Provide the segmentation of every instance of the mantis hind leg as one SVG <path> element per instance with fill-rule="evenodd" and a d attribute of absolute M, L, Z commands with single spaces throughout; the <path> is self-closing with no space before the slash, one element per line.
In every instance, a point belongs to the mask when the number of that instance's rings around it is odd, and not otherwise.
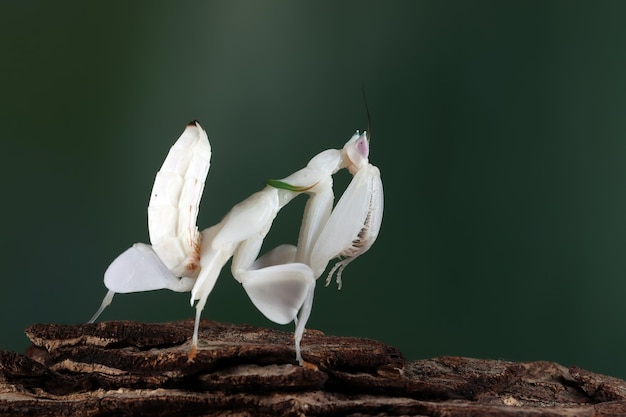
<path fill-rule="evenodd" d="M 294 337 L 296 354 L 296 358 L 301 367 L 304 363 L 301 353 L 301 349 L 300 345 L 305 329 L 306 324 L 310 315 L 312 308 L 315 286 L 316 285 L 311 285 L 308 289 L 306 298 L 300 310 L 300 313 L 298 317 L 294 319 L 295 327 Z"/>
<path fill-rule="evenodd" d="M 203 297 L 195 306 L 196 310 L 194 328 L 194 330 L 192 338 L 192 342 L 190 350 L 188 354 L 188 361 L 192 363 L 197 355 L 198 345 L 199 335 L 198 337 L 199 331 L 199 327 L 201 318 L 201 314 L 204 307 L 206 303 L 208 297 Z"/>
<path fill-rule="evenodd" d="M 99 308 L 96 312 L 88 322 L 89 323 L 94 323 L 97 318 L 99 317 L 106 307 L 110 305 L 115 294 L 115 292 L 110 290 L 109 290 L 105 296 Z"/>

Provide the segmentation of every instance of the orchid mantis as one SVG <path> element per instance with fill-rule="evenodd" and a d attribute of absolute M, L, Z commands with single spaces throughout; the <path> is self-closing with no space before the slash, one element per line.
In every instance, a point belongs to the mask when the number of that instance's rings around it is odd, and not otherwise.
<path fill-rule="evenodd" d="M 328 274 L 326 286 L 337 271 L 337 283 L 341 288 L 341 274 L 346 265 L 369 249 L 377 237 L 382 220 L 383 196 L 379 170 L 368 162 L 369 145 L 366 134 L 355 134 L 341 150 L 331 149 L 322 152 L 310 160 L 306 167 L 281 180 L 270 180 L 265 188 L 236 205 L 219 223 L 199 233 L 195 224 L 204 183 L 210 164 L 211 149 L 206 134 L 197 122 L 189 124 L 169 153 L 155 179 L 148 210 L 149 235 L 153 246 L 137 243 L 114 260 L 105 273 L 105 284 L 109 290 L 91 322 L 110 304 L 115 293 L 137 292 L 164 288 L 182 292 L 191 291 L 191 305 L 196 307 L 195 325 L 189 358 L 193 359 L 197 353 L 200 316 L 223 266 L 232 257 L 232 274 L 241 284 L 254 305 L 270 320 L 279 324 L 296 323 L 295 339 L 296 359 L 302 364 L 300 344 L 312 306 L 315 282 L 332 258 L 343 257 Z M 301 193 L 309 195 L 304 213 L 297 246 L 281 245 L 258 258 L 263 241 L 280 209 Z M 346 167 L 353 175 L 353 179 L 333 210 L 333 174 Z"/>

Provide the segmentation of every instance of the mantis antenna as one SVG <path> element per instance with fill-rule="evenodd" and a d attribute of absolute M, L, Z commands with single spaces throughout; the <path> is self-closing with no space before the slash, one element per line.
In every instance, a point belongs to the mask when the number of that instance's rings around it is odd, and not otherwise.
<path fill-rule="evenodd" d="M 368 143 L 371 139 L 372 134 L 371 123 L 371 118 L 367 99 L 365 87 L 365 83 L 363 80 L 362 85 L 362 94 L 364 102 L 366 113 L 367 125 L 367 129 L 368 137 L 367 135 Z"/>

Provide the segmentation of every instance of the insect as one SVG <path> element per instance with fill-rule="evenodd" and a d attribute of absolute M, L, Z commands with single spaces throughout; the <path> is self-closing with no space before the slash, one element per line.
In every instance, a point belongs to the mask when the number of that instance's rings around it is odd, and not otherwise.
<path fill-rule="evenodd" d="M 295 335 L 296 359 L 302 364 L 300 344 L 312 306 L 315 283 L 332 258 L 342 257 L 328 275 L 327 286 L 335 273 L 340 288 L 342 272 L 346 265 L 369 249 L 377 237 L 382 220 L 383 194 L 379 170 L 368 162 L 369 146 L 366 133 L 356 133 L 342 148 L 323 151 L 310 160 L 306 167 L 281 180 L 269 180 L 264 188 L 233 207 L 219 223 L 201 232 L 196 227 L 199 203 L 210 164 L 211 151 L 207 135 L 197 122 L 191 122 L 171 149 L 155 179 L 148 209 L 148 222 L 151 245 L 137 243 L 117 257 L 106 271 L 104 281 L 109 290 L 100 307 L 90 322 L 94 321 L 111 302 L 115 293 L 139 292 L 165 288 L 182 292 L 191 291 L 191 303 L 196 309 L 194 330 L 189 358 L 193 359 L 197 351 L 200 316 L 222 268 L 229 259 L 233 258 L 231 269 L 234 278 L 241 283 L 251 301 L 268 319 L 279 324 L 296 323 Z M 305 208 L 297 245 L 280 245 L 258 258 L 263 241 L 280 209 L 301 193 L 309 197 Z M 353 178 L 334 209 L 333 175 L 345 167 L 353 174 Z"/>

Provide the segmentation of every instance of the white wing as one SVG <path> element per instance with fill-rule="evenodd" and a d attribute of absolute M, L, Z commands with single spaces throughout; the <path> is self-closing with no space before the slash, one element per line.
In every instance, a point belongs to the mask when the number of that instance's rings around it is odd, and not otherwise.
<path fill-rule="evenodd" d="M 360 169 L 354 176 L 351 182 L 337 204 L 314 246 L 311 256 L 311 265 L 315 273 L 316 279 L 321 274 L 330 260 L 339 257 L 347 257 L 342 263 L 343 267 L 369 249 L 376 239 L 381 226 L 383 209 L 383 190 L 379 171 L 375 166 L 368 164 Z"/>
<path fill-rule="evenodd" d="M 211 148 L 207 135 L 198 122 L 191 122 L 186 128 L 169 152 L 160 170 L 156 176 L 150 199 L 148 210 L 148 226 L 151 242 L 155 251 L 170 271 L 177 276 L 196 277 L 199 267 L 199 250 L 200 236 L 196 224 L 199 205 L 210 164 Z"/>

